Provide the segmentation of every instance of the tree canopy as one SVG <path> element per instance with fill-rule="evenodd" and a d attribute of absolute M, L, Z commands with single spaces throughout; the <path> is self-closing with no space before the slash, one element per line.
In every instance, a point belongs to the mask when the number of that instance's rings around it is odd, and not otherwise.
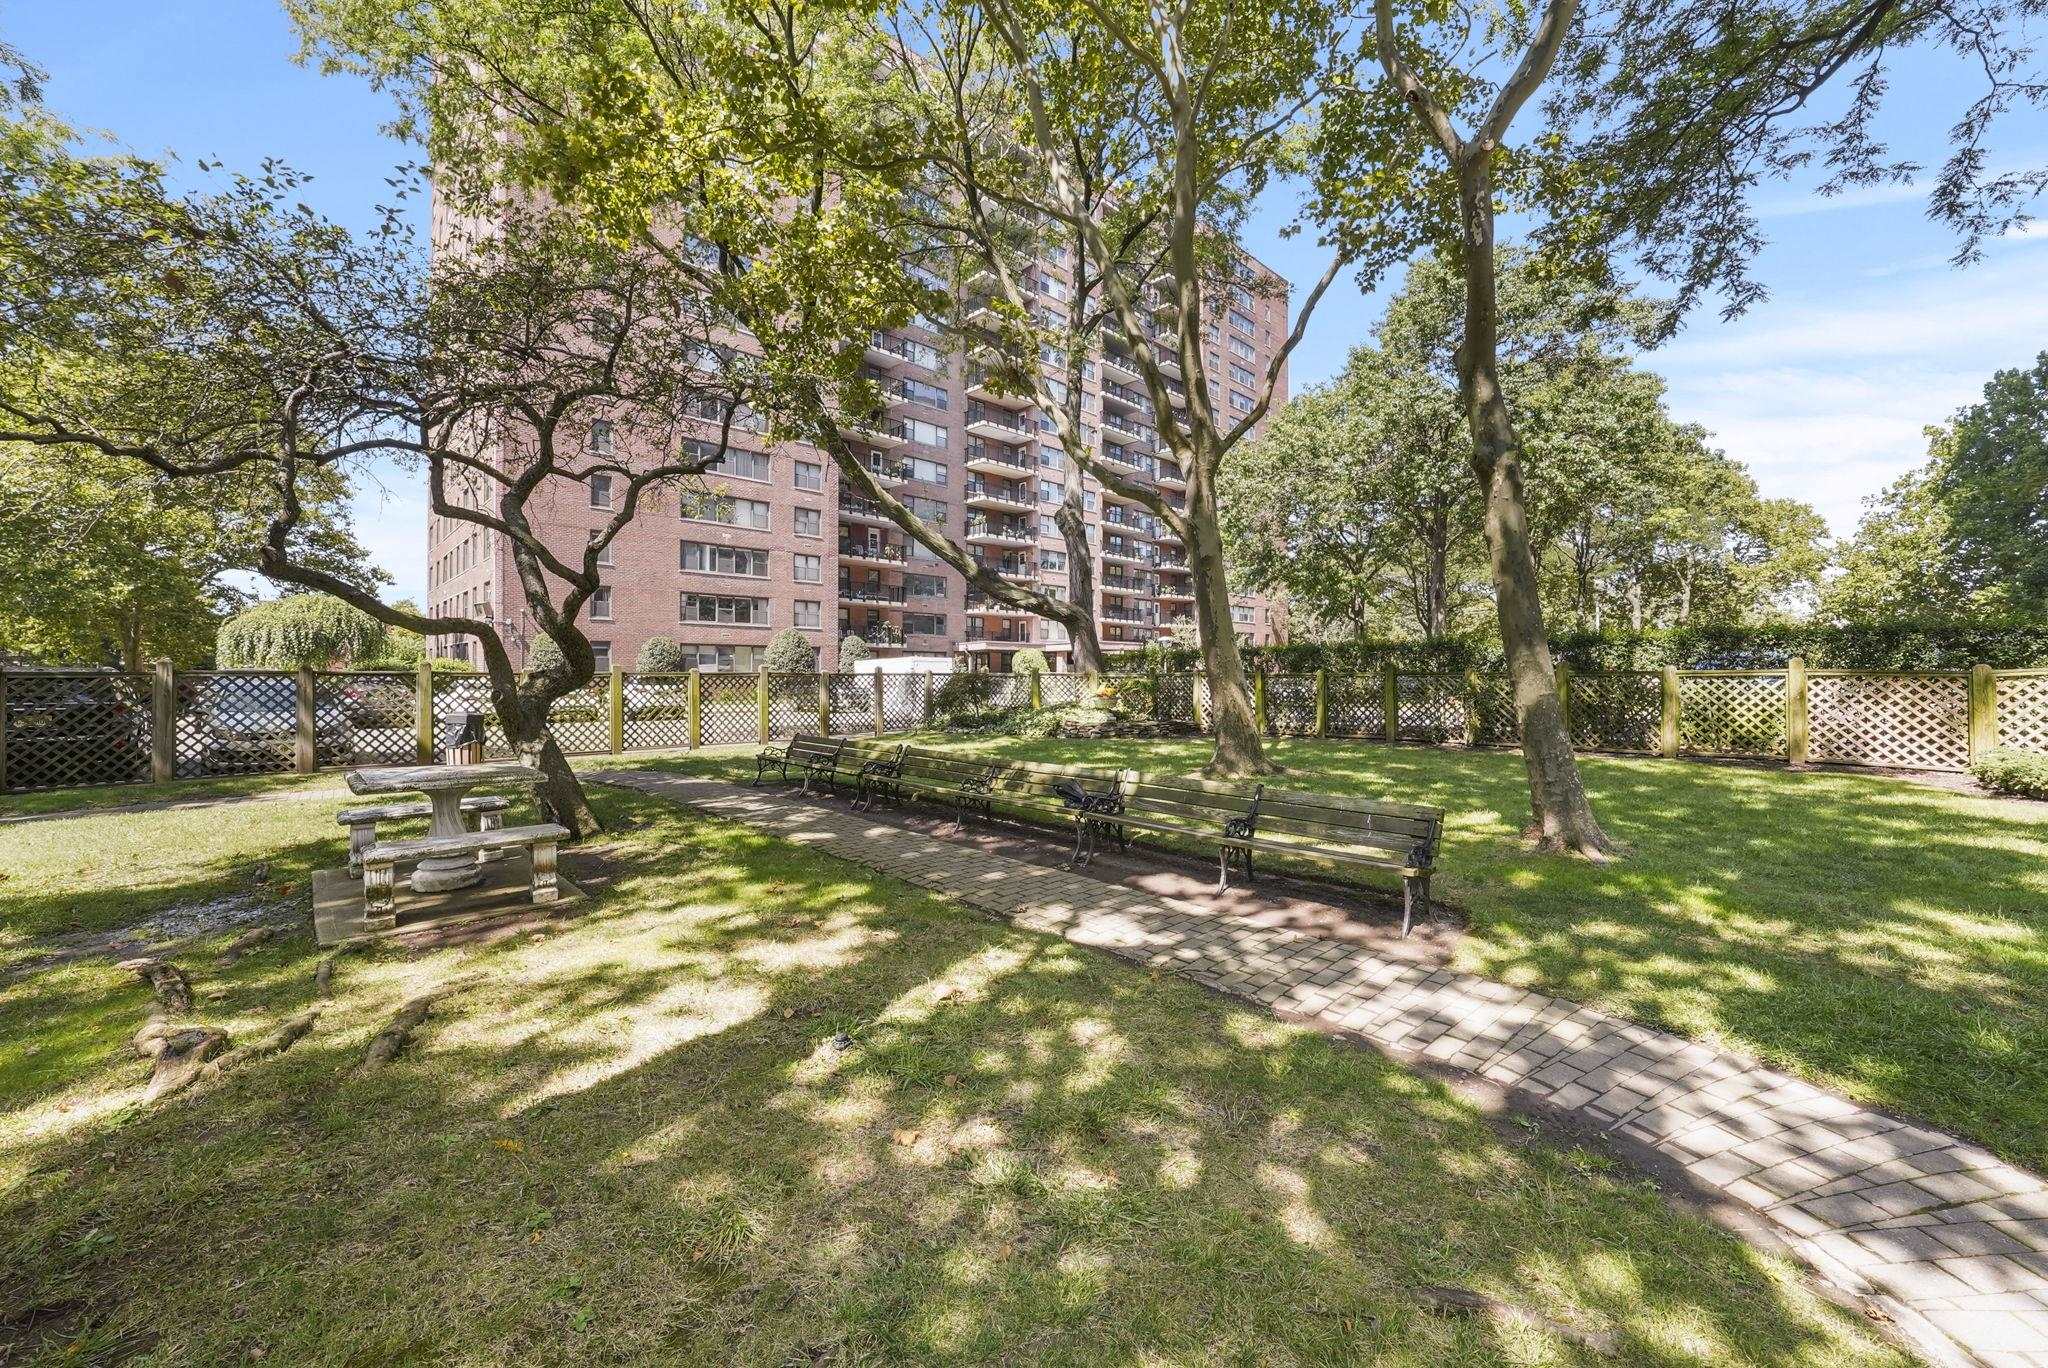
<path fill-rule="evenodd" d="M 363 611 L 327 594 L 294 594 L 251 605 L 221 626 L 217 646 L 218 662 L 225 668 L 291 669 L 367 663 L 384 644 L 386 626 Z"/>

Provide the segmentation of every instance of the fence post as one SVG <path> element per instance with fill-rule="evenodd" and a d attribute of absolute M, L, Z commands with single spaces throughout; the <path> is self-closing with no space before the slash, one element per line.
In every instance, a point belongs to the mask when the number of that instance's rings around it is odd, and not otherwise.
<path fill-rule="evenodd" d="M 1994 672 L 1988 664 L 1979 663 L 1972 667 L 1969 678 L 1968 694 L 1969 700 L 1968 753 L 1973 763 L 1985 752 L 1998 745 L 1997 683 Z"/>
<path fill-rule="evenodd" d="M 1319 668 L 1315 673 L 1314 716 L 1314 731 L 1317 738 L 1322 739 L 1328 737 L 1328 677 L 1326 668 Z"/>
<path fill-rule="evenodd" d="M 764 667 L 757 673 L 757 695 L 759 740 L 764 745 L 771 739 L 771 713 L 769 673 Z"/>
<path fill-rule="evenodd" d="M 1201 691 L 1197 686 L 1196 678 L 1192 673 L 1189 677 L 1191 713 L 1197 733 L 1202 733 L 1208 730 L 1207 709 L 1204 704 Z M 1163 701 L 1161 686 L 1162 681 L 1169 676 L 1162 674 L 1154 674 L 1155 717 Z"/>
<path fill-rule="evenodd" d="M 871 671 L 874 735 L 881 736 L 887 731 L 883 672 L 877 669 Z"/>
<path fill-rule="evenodd" d="M 686 710 L 687 742 L 689 749 L 701 748 L 702 743 L 701 688 L 701 672 L 694 669 L 687 676 Z"/>
<path fill-rule="evenodd" d="M 922 704 L 919 716 L 919 724 L 921 728 L 929 725 L 931 714 L 932 673 L 927 670 L 922 670 L 918 672 L 922 682 Z"/>
<path fill-rule="evenodd" d="M 173 777 L 176 739 L 175 679 L 171 663 L 166 657 L 153 662 L 152 687 L 152 736 L 151 781 L 155 783 L 167 783 Z"/>
<path fill-rule="evenodd" d="M 313 669 L 308 665 L 300 665 L 295 674 L 296 725 L 295 730 L 295 769 L 300 774 L 309 774 L 314 771 L 317 761 L 315 715 L 315 679 Z"/>
<path fill-rule="evenodd" d="M 609 670 L 608 685 L 609 739 L 611 752 L 615 754 L 622 753 L 625 748 L 625 713 L 624 674 L 620 666 L 615 665 Z"/>
<path fill-rule="evenodd" d="M 1660 685 L 1661 701 L 1659 735 L 1659 751 L 1664 758 L 1675 759 L 1679 756 L 1681 728 L 1681 694 L 1679 669 L 1667 663 L 1661 668 Z"/>
<path fill-rule="evenodd" d="M 1399 740 L 1399 686 L 1396 666 L 1390 661 L 1383 664 L 1382 675 L 1383 733 L 1385 741 L 1394 742 Z"/>
<path fill-rule="evenodd" d="M 1803 656 L 1788 657 L 1786 673 L 1788 764 L 1795 767 L 1807 765 L 1810 748 L 1810 719 L 1807 677 Z"/>
<path fill-rule="evenodd" d="M 7 692 L 8 687 L 7 672 L 0 668 L 0 793 L 6 792 L 8 787 L 7 774 L 7 743 L 8 721 Z"/>
<path fill-rule="evenodd" d="M 1567 738 L 1571 735 L 1571 668 L 1568 662 L 1558 661 L 1554 668 L 1554 683 L 1559 702 L 1561 719 Z"/>
<path fill-rule="evenodd" d="M 816 699 L 820 734 L 829 736 L 831 732 L 832 697 L 831 676 L 821 671 L 817 675 L 817 695 Z"/>
<path fill-rule="evenodd" d="M 435 707 L 434 703 L 435 679 L 429 664 L 423 660 L 417 668 L 416 681 L 416 762 L 422 764 L 432 764 L 435 755 L 434 738 Z"/>
<path fill-rule="evenodd" d="M 1037 671 L 1033 671 L 1027 676 L 1028 684 L 1028 706 L 1031 711 L 1039 711 L 1044 707 L 1041 683 L 1041 674 Z"/>
<path fill-rule="evenodd" d="M 1477 669 L 1466 669 L 1465 674 L 1465 684 L 1467 695 L 1465 710 L 1465 745 L 1469 748 L 1476 748 L 1479 744 L 1480 733 L 1483 681 Z"/>
<path fill-rule="evenodd" d="M 1267 698 L 1267 678 L 1265 672 L 1261 670 L 1253 673 L 1255 724 L 1261 736 L 1270 733 L 1270 725 Z"/>

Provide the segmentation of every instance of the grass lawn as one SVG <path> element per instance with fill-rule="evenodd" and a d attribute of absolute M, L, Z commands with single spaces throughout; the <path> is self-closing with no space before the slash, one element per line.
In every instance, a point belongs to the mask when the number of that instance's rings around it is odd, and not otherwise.
<path fill-rule="evenodd" d="M 1873 775 L 1725 766 L 1617 757 L 1582 757 L 1584 779 L 1608 831 L 1629 844 L 1631 857 L 1610 867 L 1526 853 L 1517 836 L 1528 807 L 1520 755 L 1343 742 L 1281 741 L 1273 749 L 1290 787 L 1426 801 L 1449 812 L 1436 890 L 1470 916 L 1456 967 L 1548 991 L 1752 1055 L 1813 1081 L 1971 1137 L 2034 1171 L 2048 1171 L 2048 804 L 1994 800 Z M 916 740 L 1000 757 L 1192 773 L 1208 758 L 1206 741 L 1034 741 L 930 735 Z M 661 764 L 734 774 L 733 760 L 706 755 Z"/>
<path fill-rule="evenodd" d="M 1779 1261 L 1752 1251 L 1593 1154 L 1487 1117 L 1413 1072 L 1121 962 L 970 915 L 922 892 L 765 835 L 616 790 L 600 793 L 604 886 L 581 917 L 531 935 L 408 953 L 393 946 L 341 959 L 335 999 L 300 1045 L 146 1112 L 130 1106 L 143 1071 L 124 1043 L 146 1011 L 145 990 L 103 960 L 84 960 L 0 981 L 0 1360 L 330 1363 L 903 1361 L 1870 1364 L 1903 1362 L 1859 1321 L 1813 1298 Z M 109 924 L 212 893 L 254 858 L 269 859 L 271 888 L 341 854 L 335 798 L 0 825 L 0 917 L 10 927 Z M 303 929 L 223 969 L 205 946 L 181 954 L 203 996 L 198 1017 L 253 1041 L 310 1002 L 316 952 Z M 395 1064 L 369 1075 L 353 1069 L 367 1039 L 414 991 L 464 981 Z M 1475 1288 L 1538 1314 L 1523 1323 L 1450 1318 L 1422 1309 L 1411 1289 L 1436 1283 Z M 1559 1324 L 1619 1337 L 1611 1360 L 1556 1332 Z M 57 854 L 125 840 L 121 862 Z M 146 846 L 162 869 L 124 895 Z"/>

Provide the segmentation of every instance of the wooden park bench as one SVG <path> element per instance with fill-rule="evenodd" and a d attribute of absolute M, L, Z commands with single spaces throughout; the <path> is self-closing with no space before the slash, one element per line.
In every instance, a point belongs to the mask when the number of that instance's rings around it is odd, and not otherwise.
<path fill-rule="evenodd" d="M 901 759 L 891 768 L 867 775 L 859 803 L 869 807 L 879 798 L 920 798 L 952 808 L 956 828 L 973 812 L 992 820 L 998 808 L 1024 817 L 1063 822 L 1072 811 L 1059 786 L 1093 784 L 1097 792 L 1115 790 L 1116 772 L 1024 762 L 988 762 L 915 747 L 904 747 Z"/>
<path fill-rule="evenodd" d="M 859 768 L 854 777 L 856 796 L 851 806 L 858 810 L 871 807 L 877 790 L 901 775 L 905 759 L 910 749 L 906 743 L 898 743 L 892 749 L 885 743 L 873 741 L 864 742 L 856 741 L 849 748 L 850 758 L 859 760 Z"/>
<path fill-rule="evenodd" d="M 771 769 L 778 770 L 781 782 L 789 782 L 791 767 L 800 767 L 803 774 L 803 791 L 808 794 L 812 780 L 822 773 L 835 785 L 838 766 L 849 744 L 846 739 L 831 739 L 815 734 L 799 733 L 782 747 L 765 747 L 756 757 L 757 773 L 752 785 L 758 787 Z"/>
<path fill-rule="evenodd" d="M 1087 864 L 1106 829 L 1115 825 L 1218 846 L 1219 856 L 1218 892 L 1227 888 L 1234 868 L 1250 881 L 1255 852 L 1393 871 L 1403 877 L 1403 935 L 1408 935 L 1417 912 L 1427 912 L 1431 874 L 1442 831 L 1443 810 L 1425 806 L 1335 795 L 1278 791 L 1176 776 L 1156 776 L 1126 770 L 1118 783 L 1124 811 L 1117 815 L 1076 813 L 1074 863 Z"/>
<path fill-rule="evenodd" d="M 349 829 L 348 869 L 351 875 L 360 877 L 362 871 L 362 853 L 377 840 L 377 828 L 380 823 L 430 817 L 433 805 L 427 800 L 408 801 L 344 809 L 337 816 L 337 822 Z M 512 799 L 495 795 L 478 795 L 462 798 L 459 808 L 465 816 L 476 815 L 479 830 L 496 830 L 502 827 L 504 814 L 511 806 Z"/>
<path fill-rule="evenodd" d="M 527 826 L 498 828 L 455 836 L 433 836 L 373 843 L 362 852 L 365 925 L 370 930 L 389 929 L 395 924 L 394 890 L 395 868 L 399 861 L 459 856 L 525 848 L 531 851 L 531 901 L 537 904 L 553 903 L 560 895 L 556 869 L 558 843 L 568 837 L 569 831 L 559 824 L 545 823 Z"/>

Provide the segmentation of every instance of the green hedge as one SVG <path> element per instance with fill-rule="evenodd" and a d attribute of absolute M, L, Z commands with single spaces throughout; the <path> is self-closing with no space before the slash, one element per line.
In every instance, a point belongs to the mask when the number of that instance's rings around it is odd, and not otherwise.
<path fill-rule="evenodd" d="M 1553 636 L 1550 649 L 1559 661 L 1581 671 L 1656 669 L 1668 664 L 1684 669 L 1780 669 L 1795 655 L 1813 669 L 1960 670 L 1981 663 L 2004 669 L 2048 667 L 2048 619 L 1953 621 L 1895 621 L 1837 624 L 1789 624 L 1759 627 L 1695 627 L 1642 632 L 1566 633 Z M 1390 664 L 1404 673 L 1498 671 L 1505 665 L 1498 642 L 1487 636 L 1434 641 L 1309 643 L 1247 648 L 1251 668 L 1270 673 L 1305 673 L 1320 669 L 1356 673 L 1375 673 Z M 1199 670 L 1196 652 L 1172 649 L 1120 657 L 1116 668 L 1135 672 L 1158 664 L 1171 673 Z"/>
<path fill-rule="evenodd" d="M 1971 763 L 1971 773 L 1987 788 L 1996 793 L 2029 798 L 2048 799 L 2048 755 L 1998 746 L 1985 752 Z"/>

